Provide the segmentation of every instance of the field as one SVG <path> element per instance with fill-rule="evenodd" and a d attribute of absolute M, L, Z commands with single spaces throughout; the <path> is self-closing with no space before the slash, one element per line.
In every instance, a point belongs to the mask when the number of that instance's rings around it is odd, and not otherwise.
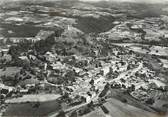
<path fill-rule="evenodd" d="M 46 96 L 44 95 L 40 97 L 41 96 L 37 95 L 35 96 L 31 96 L 32 97 L 30 98 L 27 97 L 31 97 L 30 96 L 26 96 L 22 97 L 27 99 L 18 100 L 12 101 L 11 99 L 12 102 L 9 104 L 8 105 L 7 109 L 3 116 L 29 116 L 33 117 L 38 116 L 45 116 L 49 114 L 47 113 L 51 113 L 55 111 L 59 111 L 60 107 L 60 106 L 57 100 L 54 99 L 57 99 L 57 96 L 54 97 L 53 95 L 46 95 Z M 21 102 L 19 103 L 14 103 L 16 102 Z M 33 97 L 35 98 L 33 99 L 32 99 Z M 20 103 L 23 102 L 25 103 Z M 8 102 L 10 102 L 9 100 Z"/>

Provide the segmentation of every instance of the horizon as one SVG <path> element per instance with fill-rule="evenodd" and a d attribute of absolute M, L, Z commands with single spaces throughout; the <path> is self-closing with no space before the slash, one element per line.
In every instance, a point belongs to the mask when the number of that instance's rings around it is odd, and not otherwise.
<path fill-rule="evenodd" d="M 155 4 L 160 3 L 164 3 L 168 2 L 168 0 L 80 0 L 78 1 L 87 2 L 98 2 L 102 1 L 111 2 L 124 2 L 139 3 L 150 3 Z M 23 1 L 28 1 L 26 0 L 0 0 L 0 3 L 6 2 L 10 2 Z M 42 0 L 45 1 L 62 1 L 60 0 Z M 31 1 L 42 1 L 40 0 L 28 0 Z M 63 0 L 65 1 L 67 1 L 65 0 Z M 68 1 L 70 0 L 67 0 Z"/>

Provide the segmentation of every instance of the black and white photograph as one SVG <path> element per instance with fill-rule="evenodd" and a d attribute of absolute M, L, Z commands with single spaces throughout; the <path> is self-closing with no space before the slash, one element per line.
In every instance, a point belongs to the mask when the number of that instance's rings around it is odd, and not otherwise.
<path fill-rule="evenodd" d="M 0 0 L 0 117 L 168 117 L 168 0 Z"/>

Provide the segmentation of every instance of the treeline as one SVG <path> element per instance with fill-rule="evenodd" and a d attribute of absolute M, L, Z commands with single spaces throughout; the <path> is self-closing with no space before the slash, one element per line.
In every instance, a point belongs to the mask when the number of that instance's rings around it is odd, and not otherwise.
<path fill-rule="evenodd" d="M 55 43 L 55 39 L 61 35 L 62 31 L 58 30 L 59 31 L 52 31 L 54 32 L 50 34 L 46 34 L 47 35 L 45 39 L 42 38 L 44 37 L 41 37 L 41 40 L 33 42 L 34 41 L 30 40 L 24 39 L 19 42 L 19 43 L 12 45 L 11 46 L 9 49 L 8 55 L 9 54 L 14 58 L 16 58 L 22 54 L 25 53 L 25 54 L 28 53 L 29 50 L 31 50 L 39 54 L 44 54 L 46 52 L 51 50 L 52 45 L 56 44 Z M 46 33 L 46 31 L 42 32 L 45 33 Z M 44 35 L 40 35 L 43 36 L 45 35 L 45 34 Z"/>
<path fill-rule="evenodd" d="M 134 41 L 127 39 L 128 40 L 122 39 L 124 40 L 110 40 L 111 43 L 133 43 L 144 44 L 154 46 L 161 46 L 168 47 L 168 38 L 167 40 L 165 39 L 161 41 L 153 41 L 155 40 L 150 41 L 144 40 L 146 41 Z"/>

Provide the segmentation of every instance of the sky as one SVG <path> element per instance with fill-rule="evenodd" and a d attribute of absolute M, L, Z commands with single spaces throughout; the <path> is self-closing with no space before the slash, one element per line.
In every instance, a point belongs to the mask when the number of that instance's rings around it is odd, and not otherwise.
<path fill-rule="evenodd" d="M 111 1 L 124 2 L 143 2 L 156 3 L 161 3 L 168 2 L 168 0 L 80 0 L 83 1 L 90 1 L 94 2 L 101 1 Z"/>
<path fill-rule="evenodd" d="M 139 2 L 152 3 L 163 3 L 168 2 L 168 0 L 79 0 L 81 1 L 85 1 L 89 2 L 89 1 L 93 2 L 102 1 L 109 1 L 122 2 Z M 19 1 L 17 0 L 0 0 L 0 2 L 7 1 Z M 37 1 L 41 1 L 39 0 L 34 0 Z M 56 0 L 51 0 L 54 1 L 58 1 Z M 22 1 L 24 0 L 20 0 Z M 47 1 L 49 0 L 45 0 Z M 27 0 L 25 0 L 25 1 L 26 1 Z M 69 0 L 67 0 L 67 1 L 68 1 Z"/>

